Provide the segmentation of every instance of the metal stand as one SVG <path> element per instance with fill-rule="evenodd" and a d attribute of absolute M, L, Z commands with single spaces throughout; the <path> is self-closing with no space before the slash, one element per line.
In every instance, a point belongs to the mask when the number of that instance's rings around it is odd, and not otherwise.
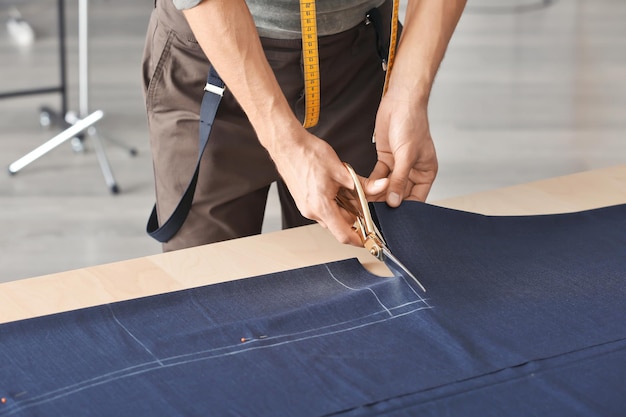
<path fill-rule="evenodd" d="M 64 4 L 64 0 L 57 0 L 58 16 L 58 26 L 59 70 L 59 85 L 40 88 L 0 93 L 0 99 L 10 98 L 23 96 L 56 93 L 60 93 L 61 97 L 61 108 L 60 115 L 65 115 L 67 112 L 67 96 L 66 65 L 65 25 Z M 51 118 L 57 114 L 55 112 L 46 108 L 48 111 L 48 116 L 40 120 L 42 125 L 46 125 L 58 121 Z M 64 118 L 60 116 L 60 123 L 65 124 Z"/>
<path fill-rule="evenodd" d="M 79 0 L 79 31 L 78 35 L 79 47 L 78 55 L 79 61 L 79 112 L 78 116 L 70 112 L 66 112 L 65 94 L 63 98 L 63 116 L 55 116 L 54 112 L 46 108 L 42 108 L 40 120 L 43 126 L 54 120 L 66 126 L 70 124 L 68 128 L 35 149 L 9 165 L 9 173 L 12 175 L 66 141 L 72 139 L 72 144 L 75 150 L 82 150 L 82 134 L 85 132 L 92 138 L 99 164 L 107 185 L 112 193 L 117 194 L 119 190 L 106 155 L 102 141 L 96 132 L 95 123 L 102 119 L 105 114 L 99 109 L 90 114 L 88 106 L 88 0 Z M 63 2 L 59 0 L 60 27 L 64 25 L 63 12 L 62 8 Z M 65 49 L 61 47 L 61 59 L 65 61 Z M 62 73 L 62 83 L 65 88 L 65 75 Z M 129 149 L 131 155 L 135 155 L 137 151 Z"/>

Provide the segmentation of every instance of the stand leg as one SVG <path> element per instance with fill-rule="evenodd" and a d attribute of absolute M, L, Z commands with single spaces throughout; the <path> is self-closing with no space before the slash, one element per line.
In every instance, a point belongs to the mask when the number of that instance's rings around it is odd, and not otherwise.
<path fill-rule="evenodd" d="M 86 133 L 92 140 L 93 138 L 94 147 L 99 164 L 107 185 L 113 194 L 117 194 L 119 192 L 119 188 L 116 183 L 111 167 L 106 154 L 102 139 L 98 135 L 96 131 L 96 127 L 92 124 L 87 127 Z M 68 113 L 67 121 L 74 125 L 80 122 L 82 120 L 77 118 L 73 113 Z M 78 141 L 82 151 L 84 149 L 82 143 L 84 139 L 84 135 L 80 135 L 80 139 L 76 137 L 72 139 Z M 98 112 L 102 112 L 100 109 Z"/>
<path fill-rule="evenodd" d="M 103 142 L 108 142 L 112 144 L 127 151 L 130 155 L 131 156 L 137 156 L 138 152 L 137 149 L 110 137 L 100 135 L 100 136 L 103 140 Z"/>
<path fill-rule="evenodd" d="M 93 139 L 94 146 L 98 160 L 102 173 L 109 188 L 112 193 L 115 194 L 119 193 L 119 189 L 113 175 L 104 147 L 102 140 L 97 134 L 95 127 L 91 126 L 88 130 L 89 137 Z"/>
<path fill-rule="evenodd" d="M 9 165 L 9 173 L 14 174 L 26 166 L 66 141 L 76 136 L 91 126 L 102 118 L 104 114 L 101 110 L 97 110 L 86 117 L 78 120 L 71 126 L 46 142 Z"/>

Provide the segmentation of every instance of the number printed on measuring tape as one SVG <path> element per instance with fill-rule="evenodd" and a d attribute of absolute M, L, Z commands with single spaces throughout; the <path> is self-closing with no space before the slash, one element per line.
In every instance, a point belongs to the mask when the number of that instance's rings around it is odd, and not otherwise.
<path fill-rule="evenodd" d="M 305 97 L 305 116 L 303 126 L 307 128 L 315 126 L 319 122 L 320 102 L 320 87 L 319 64 L 318 39 L 316 13 L 316 6 L 314 0 L 300 0 L 300 8 L 302 35 L 303 61 L 304 65 Z"/>

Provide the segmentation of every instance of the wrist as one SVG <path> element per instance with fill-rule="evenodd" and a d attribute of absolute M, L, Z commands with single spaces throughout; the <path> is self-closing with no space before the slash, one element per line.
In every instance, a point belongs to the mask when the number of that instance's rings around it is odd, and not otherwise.
<path fill-rule="evenodd" d="M 429 83 L 420 83 L 413 81 L 409 83 L 392 83 L 391 81 L 385 96 L 387 98 L 402 102 L 413 108 L 416 107 L 427 106 L 429 100 L 431 88 Z"/>
<path fill-rule="evenodd" d="M 407 73 L 401 65 L 394 66 L 389 82 L 387 91 L 385 95 L 396 100 L 405 102 L 412 106 L 427 105 L 432 87 L 433 79 L 427 74 L 417 73 L 414 71 Z"/>
<path fill-rule="evenodd" d="M 299 140 L 305 130 L 302 125 L 293 113 L 289 107 L 285 108 L 275 108 L 269 107 L 250 118 L 260 143 L 268 152 L 273 160 L 285 154 L 289 154 L 294 146 L 298 146 Z"/>

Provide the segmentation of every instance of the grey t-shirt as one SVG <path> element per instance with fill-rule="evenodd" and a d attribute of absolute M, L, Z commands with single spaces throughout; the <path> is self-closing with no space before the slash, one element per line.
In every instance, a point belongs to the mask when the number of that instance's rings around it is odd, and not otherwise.
<path fill-rule="evenodd" d="M 299 7 L 299 0 L 245 0 L 254 18 L 260 36 L 282 39 L 296 39 L 301 38 L 301 27 Z M 316 0 L 318 36 L 323 36 L 338 33 L 350 29 L 363 21 L 366 12 L 372 8 L 380 6 L 385 0 Z M 191 8 L 198 4 L 203 0 L 173 0 L 175 7 L 180 10 Z"/>

